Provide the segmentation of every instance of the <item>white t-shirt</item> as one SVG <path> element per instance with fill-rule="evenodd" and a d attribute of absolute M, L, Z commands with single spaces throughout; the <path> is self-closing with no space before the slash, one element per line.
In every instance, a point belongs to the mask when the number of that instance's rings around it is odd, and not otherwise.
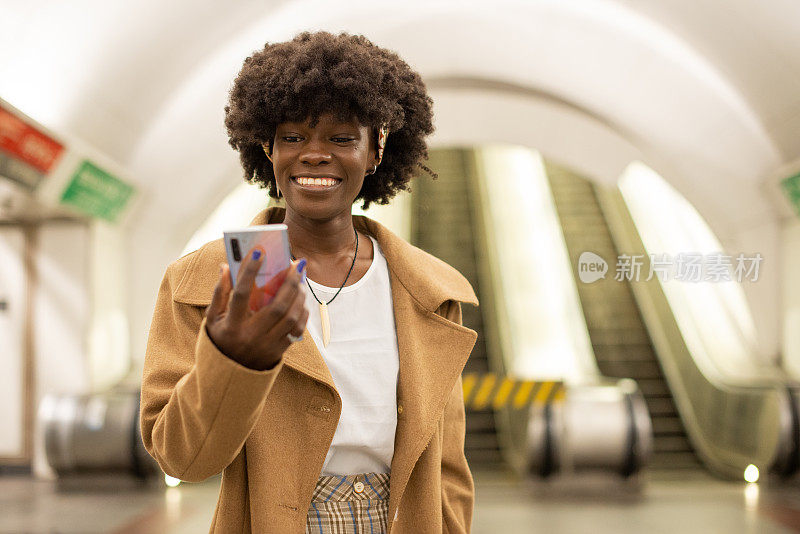
<path fill-rule="evenodd" d="M 344 287 L 328 307 L 331 330 L 328 347 L 323 346 L 319 304 L 305 285 L 306 301 L 309 312 L 307 327 L 330 371 L 336 388 L 342 398 L 342 411 L 330 448 L 325 459 L 321 475 L 346 475 L 367 472 L 389 473 L 393 454 L 397 417 L 396 392 L 399 364 L 399 359 L 388 267 L 375 238 L 369 236 L 373 243 L 374 258 L 365 275 L 354 284 Z M 338 289 L 320 285 L 309 278 L 309 283 L 320 301 L 329 302 Z"/>

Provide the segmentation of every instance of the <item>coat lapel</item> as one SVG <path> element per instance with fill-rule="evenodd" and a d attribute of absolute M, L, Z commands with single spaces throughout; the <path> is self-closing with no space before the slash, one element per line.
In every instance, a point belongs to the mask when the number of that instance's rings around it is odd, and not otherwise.
<path fill-rule="evenodd" d="M 398 407 L 402 407 L 402 413 L 398 413 L 394 452 L 391 464 L 389 513 L 391 518 L 404 492 L 414 466 L 433 435 L 450 394 L 467 361 L 477 337 L 474 331 L 451 322 L 422 307 L 405 288 L 395 274 L 391 272 L 393 296 L 400 362 L 397 395 Z"/>
<path fill-rule="evenodd" d="M 391 464 L 389 516 L 393 516 L 407 485 L 414 466 L 432 437 L 451 392 L 468 359 L 477 338 L 476 332 L 434 313 L 442 303 L 451 300 L 477 305 L 478 301 L 468 281 L 449 265 L 400 239 L 378 223 L 367 218 L 356 215 L 353 222 L 356 227 L 376 237 L 389 267 L 400 364 L 397 389 L 397 403 L 402 412 L 398 414 L 394 452 Z"/>
<path fill-rule="evenodd" d="M 389 513 L 394 514 L 411 475 L 414 466 L 433 435 L 450 394 L 465 365 L 477 338 L 477 333 L 435 313 L 441 304 L 450 300 L 478 305 L 478 301 L 471 286 L 460 273 L 442 261 L 409 244 L 375 221 L 363 216 L 353 216 L 355 228 L 376 238 L 386 259 L 389 270 L 399 353 L 399 372 L 397 390 L 397 402 L 399 409 L 394 454 L 391 464 Z M 219 239 L 199 251 L 187 274 L 176 289 L 174 297 L 176 301 L 202 306 L 208 306 L 216 283 L 217 265 L 225 260 L 224 247 Z M 307 329 L 302 341 L 292 344 L 284 355 L 285 364 L 336 390 L 333 380 L 326 364 Z M 269 224 L 283 221 L 284 208 L 270 208 L 260 213 L 250 224 Z"/>

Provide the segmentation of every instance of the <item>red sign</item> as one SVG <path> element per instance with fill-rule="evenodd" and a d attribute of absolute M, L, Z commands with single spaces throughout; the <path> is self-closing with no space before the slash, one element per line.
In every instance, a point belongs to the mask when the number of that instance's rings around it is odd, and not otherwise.
<path fill-rule="evenodd" d="M 24 122 L 19 118 L 0 106 L 0 148 L 24 162 L 45 173 L 49 172 L 64 149 L 62 145 Z"/>

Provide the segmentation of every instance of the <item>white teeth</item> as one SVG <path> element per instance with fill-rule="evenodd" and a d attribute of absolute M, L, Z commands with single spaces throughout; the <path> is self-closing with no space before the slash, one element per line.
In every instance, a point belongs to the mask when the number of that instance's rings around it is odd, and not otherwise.
<path fill-rule="evenodd" d="M 332 186 L 336 184 L 337 180 L 326 178 L 317 178 L 299 177 L 295 179 L 302 185 L 310 186 Z"/>

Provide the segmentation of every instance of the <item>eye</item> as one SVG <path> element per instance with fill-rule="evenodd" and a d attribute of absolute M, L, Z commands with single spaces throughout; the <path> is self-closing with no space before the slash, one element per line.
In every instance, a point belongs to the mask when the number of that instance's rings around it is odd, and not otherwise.
<path fill-rule="evenodd" d="M 302 138 L 299 136 L 289 135 L 287 136 L 282 136 L 282 140 L 291 143 L 297 142 Z"/>
<path fill-rule="evenodd" d="M 344 143 L 349 142 L 354 140 L 353 138 L 347 137 L 333 137 L 332 140 L 337 143 Z"/>

